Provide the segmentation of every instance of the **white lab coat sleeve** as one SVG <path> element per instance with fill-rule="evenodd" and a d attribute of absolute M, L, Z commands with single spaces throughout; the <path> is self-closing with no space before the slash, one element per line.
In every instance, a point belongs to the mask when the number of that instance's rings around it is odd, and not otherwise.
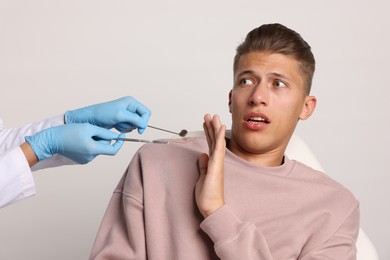
<path fill-rule="evenodd" d="M 21 127 L 0 130 L 0 208 L 35 194 L 35 185 L 31 171 L 64 165 L 75 164 L 73 161 L 57 154 L 43 161 L 39 162 L 30 169 L 28 163 L 20 146 L 24 141 L 24 136 L 32 135 L 42 130 L 64 124 L 63 114 L 62 116 L 50 118 L 34 123 L 25 125 Z M 0 127 L 2 126 L 2 122 L 0 118 Z"/>
<path fill-rule="evenodd" d="M 0 208 L 23 199 L 31 196 L 35 194 L 35 185 L 31 171 L 27 161 L 20 147 L 18 146 L 8 151 L 0 154 Z"/>
<path fill-rule="evenodd" d="M 46 119 L 41 121 L 24 125 L 20 127 L 0 129 L 0 153 L 7 151 L 13 148 L 22 144 L 25 140 L 24 141 L 25 136 L 32 135 L 42 130 L 52 127 L 62 125 L 64 124 L 64 115 Z"/>
<path fill-rule="evenodd" d="M 50 118 L 37 122 L 25 125 L 20 127 L 14 128 L 5 129 L 0 131 L 0 153 L 8 151 L 16 147 L 21 145 L 24 141 L 25 136 L 32 135 L 42 130 L 52 127 L 58 126 L 64 124 L 64 114 L 56 117 Z M 33 172 L 40 169 L 55 167 L 63 165 L 71 165 L 76 163 L 69 159 L 62 156 L 56 154 L 50 158 L 39 162 L 31 168 Z"/>

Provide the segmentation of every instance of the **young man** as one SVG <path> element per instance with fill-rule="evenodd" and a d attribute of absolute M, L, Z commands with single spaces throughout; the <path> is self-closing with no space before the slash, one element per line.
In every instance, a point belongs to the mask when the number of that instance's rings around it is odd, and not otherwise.
<path fill-rule="evenodd" d="M 283 155 L 298 121 L 308 119 L 315 109 L 316 98 L 309 95 L 315 65 L 315 61 L 309 45 L 295 32 L 279 24 L 268 24 L 255 29 L 248 34 L 244 42 L 238 47 L 234 63 L 234 85 L 229 95 L 229 108 L 232 115 L 232 125 L 230 135 L 225 140 L 225 128 L 217 116 L 206 115 L 204 119 L 205 138 L 187 138 L 170 141 L 170 145 L 145 145 L 135 155 L 114 193 L 98 233 L 91 255 L 91 259 L 258 259 L 266 260 L 297 259 L 305 260 L 320 259 L 351 260 L 356 258 L 355 244 L 359 228 L 359 204 L 350 192 L 324 174 Z"/>

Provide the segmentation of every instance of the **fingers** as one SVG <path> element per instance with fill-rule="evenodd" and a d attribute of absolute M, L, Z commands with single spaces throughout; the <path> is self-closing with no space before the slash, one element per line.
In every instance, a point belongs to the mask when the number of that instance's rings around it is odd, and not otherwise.
<path fill-rule="evenodd" d="M 144 105 L 135 99 L 131 97 L 126 97 L 128 103 L 127 110 L 138 115 L 147 121 L 151 114 L 151 111 Z"/>
<path fill-rule="evenodd" d="M 198 160 L 198 164 L 200 175 L 195 188 L 195 196 L 197 205 L 199 210 L 205 218 L 214 212 L 224 204 L 224 164 L 225 148 L 226 144 L 225 139 L 225 126 L 221 124 L 219 117 L 215 114 L 212 118 L 208 113 L 204 117 L 204 121 L 203 125 L 207 142 L 209 147 L 209 155 L 205 154 L 200 154 Z"/>
<path fill-rule="evenodd" d="M 151 111 L 145 106 L 142 104 L 140 102 L 137 108 L 136 112 L 142 119 L 144 123 L 144 126 L 140 126 L 140 127 L 145 128 L 147 127 L 147 124 L 151 115 Z"/>
<path fill-rule="evenodd" d="M 226 148 L 226 144 L 225 137 L 226 127 L 223 125 L 222 125 L 216 134 L 216 141 L 213 154 L 213 157 L 215 157 L 215 160 L 223 160 L 224 158 Z"/>
<path fill-rule="evenodd" d="M 120 134 L 118 137 L 118 134 L 107 129 L 94 126 L 91 127 L 94 127 L 94 132 L 93 136 L 95 141 L 94 141 L 96 145 L 94 149 L 94 154 L 115 155 L 120 149 L 125 141 L 119 140 L 115 141 L 112 145 L 110 141 L 106 140 L 111 140 L 117 138 L 121 138 L 125 136 L 124 134 Z"/>
<path fill-rule="evenodd" d="M 118 121 L 119 123 L 114 126 L 117 130 L 123 133 L 126 132 L 130 132 L 136 128 L 140 129 L 137 131 L 141 134 L 142 134 L 146 127 L 150 116 L 150 114 L 145 116 L 146 115 L 142 115 L 146 118 L 143 118 L 139 115 L 130 111 L 125 110 L 118 117 Z"/>
<path fill-rule="evenodd" d="M 139 133 L 143 133 L 148 123 L 151 113 L 151 111 L 144 105 L 132 97 L 127 96 L 108 102 L 102 103 L 90 107 L 90 113 L 86 115 L 87 119 L 86 122 L 109 129 L 114 128 L 123 133 L 132 131 L 137 128 Z"/>
<path fill-rule="evenodd" d="M 127 133 L 133 131 L 136 127 L 137 126 L 133 123 L 134 124 L 128 123 L 119 123 L 115 125 L 114 124 L 114 128 L 120 132 L 123 133 Z"/>
<path fill-rule="evenodd" d="M 142 134 L 147 126 L 147 124 L 151 115 L 151 111 L 144 105 L 133 98 L 129 97 L 128 96 L 129 102 L 129 103 L 127 107 L 127 111 L 131 113 L 133 116 L 131 123 L 136 126 L 138 127 L 138 131 L 141 135 Z"/>
<path fill-rule="evenodd" d="M 112 149 L 112 154 L 110 155 L 114 155 L 117 154 L 117 153 L 121 148 L 123 146 L 124 142 L 123 140 L 118 140 L 112 144 L 113 150 Z M 118 137 L 122 138 L 125 137 L 125 136 L 126 135 L 122 134 Z"/>
<path fill-rule="evenodd" d="M 112 156 L 117 154 L 117 153 L 121 148 L 124 142 L 120 140 L 118 140 L 113 143 L 114 144 L 107 144 L 103 143 L 100 141 L 96 141 L 97 143 L 96 147 L 95 145 L 95 150 L 93 154 L 98 155 L 110 155 Z"/>
<path fill-rule="evenodd" d="M 110 140 L 118 138 L 118 133 L 108 130 L 104 128 L 92 125 L 89 125 L 89 134 L 94 137 L 98 140 L 101 139 L 106 140 Z"/>
<path fill-rule="evenodd" d="M 212 118 L 208 113 L 204 117 L 204 122 L 203 126 L 209 148 L 209 154 L 211 157 L 218 144 L 219 149 L 222 149 L 222 145 L 224 150 L 225 143 L 225 139 L 224 141 L 225 135 L 226 127 L 223 125 L 221 123 L 218 115 L 214 115 Z"/>
<path fill-rule="evenodd" d="M 198 158 L 198 162 L 199 172 L 202 177 L 203 174 L 203 176 L 207 174 L 208 163 L 209 159 L 208 155 L 204 153 L 201 153 Z"/>
<path fill-rule="evenodd" d="M 64 119 L 67 124 L 72 123 L 87 123 L 106 128 L 107 129 L 115 128 L 121 132 L 129 132 L 137 128 L 139 133 L 143 133 L 148 123 L 151 113 L 149 109 L 141 103 L 129 96 L 127 96 L 112 101 L 101 103 L 78 109 L 66 112 L 64 118 Z"/>
<path fill-rule="evenodd" d="M 212 149 L 213 143 L 211 138 L 212 134 L 212 132 L 211 134 L 212 128 L 210 123 L 211 119 L 211 116 L 208 114 L 207 113 L 204 117 L 204 121 L 203 126 L 205 134 L 209 149 L 209 155 L 211 155 L 212 151 Z"/>

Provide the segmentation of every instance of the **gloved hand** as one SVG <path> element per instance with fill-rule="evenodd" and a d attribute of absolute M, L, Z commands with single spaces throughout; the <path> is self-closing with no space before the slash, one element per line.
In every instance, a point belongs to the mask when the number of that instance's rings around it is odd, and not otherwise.
<path fill-rule="evenodd" d="M 85 164 L 93 160 L 96 156 L 101 154 L 110 155 L 114 155 L 118 152 L 124 141 L 117 141 L 112 144 L 110 140 L 119 137 L 124 137 L 124 134 L 117 135 L 119 134 L 106 129 L 85 123 L 83 124 L 67 124 L 46 129 L 39 132 L 31 136 L 24 137 L 25 139 L 30 145 L 40 161 L 48 158 L 57 153 L 66 157 L 80 164 Z"/>
<path fill-rule="evenodd" d="M 132 97 L 127 96 L 119 99 L 86 107 L 71 111 L 67 111 L 65 114 L 65 123 L 88 123 L 108 129 L 114 128 L 123 133 L 133 131 L 136 127 L 141 135 L 147 126 L 147 124 L 151 114 L 150 110 Z"/>

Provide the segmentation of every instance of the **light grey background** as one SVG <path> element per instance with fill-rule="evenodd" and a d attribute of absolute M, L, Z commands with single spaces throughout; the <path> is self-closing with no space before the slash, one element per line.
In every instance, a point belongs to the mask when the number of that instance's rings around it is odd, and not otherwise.
<path fill-rule="evenodd" d="M 231 125 L 227 105 L 228 92 L 232 85 L 232 61 L 236 47 L 248 31 L 264 23 L 280 22 L 297 31 L 311 44 L 318 64 L 312 94 L 318 96 L 318 107 L 312 118 L 299 124 L 298 134 L 308 142 L 329 175 L 349 188 L 361 202 L 361 225 L 376 246 L 381 259 L 390 259 L 388 237 L 390 229 L 388 152 L 390 143 L 389 136 L 389 91 L 390 2 L 384 0 L 360 1 L 247 1 L 182 1 L 176 0 L 154 1 L 106 1 L 0 0 L 0 115 L 8 128 L 60 114 L 67 110 L 132 94 L 152 109 L 151 124 L 179 131 L 183 128 L 194 130 L 201 129 L 203 113 L 218 113 L 226 124 Z M 113 190 L 139 144 L 127 143 L 116 157 L 98 157 L 94 162 L 84 166 L 70 166 L 34 172 L 38 193 L 35 197 L 0 210 L 0 259 L 87 259 L 98 227 Z M 144 138 L 167 137 L 162 133 L 150 129 L 145 133 Z"/>

